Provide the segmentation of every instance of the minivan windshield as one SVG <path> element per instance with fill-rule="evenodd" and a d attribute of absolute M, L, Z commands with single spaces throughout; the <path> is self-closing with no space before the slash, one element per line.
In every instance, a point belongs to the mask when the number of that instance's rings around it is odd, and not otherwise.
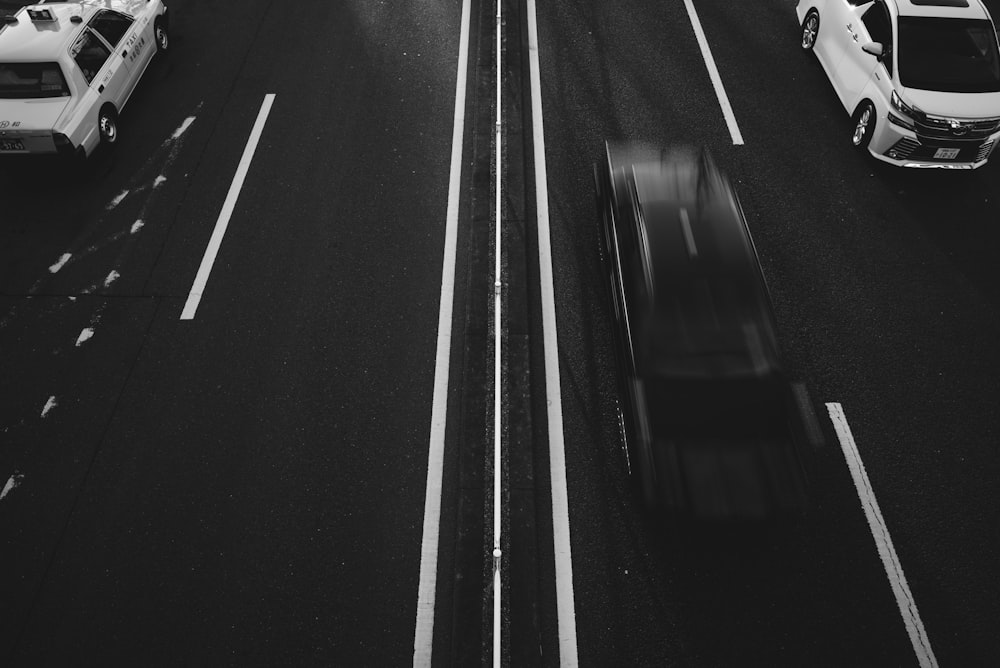
<path fill-rule="evenodd" d="M 58 63 L 52 62 L 20 62 L 18 63 L 0 63 L 0 98 L 11 99 L 42 98 L 68 96 L 70 93 Z"/>
<path fill-rule="evenodd" d="M 951 19 L 918 17 L 899 17 L 898 65 L 900 81 L 904 87 L 933 91 L 975 93 L 1000 91 L 1000 56 L 998 52 L 997 39 L 990 20 Z"/>

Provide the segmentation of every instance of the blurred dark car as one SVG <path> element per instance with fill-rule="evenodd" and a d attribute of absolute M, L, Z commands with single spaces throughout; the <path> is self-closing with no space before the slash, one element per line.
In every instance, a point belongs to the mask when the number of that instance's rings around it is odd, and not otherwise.
<path fill-rule="evenodd" d="M 804 513 L 807 497 L 803 458 L 806 451 L 821 444 L 819 425 L 804 386 L 789 381 L 782 368 L 770 300 L 753 242 L 734 189 L 706 151 L 686 148 L 662 149 L 638 145 L 607 146 L 607 164 L 594 167 L 601 232 L 601 249 L 608 274 L 619 375 L 619 421 L 630 473 L 637 479 L 645 506 L 697 518 L 747 518 Z"/>

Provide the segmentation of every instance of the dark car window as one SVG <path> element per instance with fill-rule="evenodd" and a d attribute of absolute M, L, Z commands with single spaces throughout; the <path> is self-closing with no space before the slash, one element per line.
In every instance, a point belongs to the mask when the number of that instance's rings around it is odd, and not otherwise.
<path fill-rule="evenodd" d="M 90 26 L 95 30 L 113 47 L 119 43 L 133 22 L 132 18 L 114 11 L 102 10 L 94 19 Z"/>
<path fill-rule="evenodd" d="M 974 93 L 1000 91 L 1000 59 L 996 35 L 990 22 L 985 20 L 951 19 L 916 17 L 899 17 L 898 76 L 903 86 L 925 90 Z"/>
<path fill-rule="evenodd" d="M 110 52 L 105 44 L 95 35 L 89 31 L 85 31 L 74 46 L 73 51 L 74 59 L 80 67 L 86 80 L 90 84 L 110 56 Z"/>
<path fill-rule="evenodd" d="M 70 94 L 64 77 L 58 64 L 54 62 L 45 62 L 41 63 L 0 63 L 0 98 L 12 99 L 43 98 L 67 96 Z"/>

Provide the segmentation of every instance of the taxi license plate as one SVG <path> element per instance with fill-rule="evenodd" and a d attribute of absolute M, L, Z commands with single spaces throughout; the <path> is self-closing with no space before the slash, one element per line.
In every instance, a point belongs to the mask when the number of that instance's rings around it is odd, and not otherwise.
<path fill-rule="evenodd" d="M 954 159 L 958 156 L 960 149 L 956 148 L 938 148 L 934 154 L 934 159 L 942 159 L 949 160 Z"/>
<path fill-rule="evenodd" d="M 0 141 L 0 151 L 25 151 L 23 142 L 19 139 L 5 139 Z"/>

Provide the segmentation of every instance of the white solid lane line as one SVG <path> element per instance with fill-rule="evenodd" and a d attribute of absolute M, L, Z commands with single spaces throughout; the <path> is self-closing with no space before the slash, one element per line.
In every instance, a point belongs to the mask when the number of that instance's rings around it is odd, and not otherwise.
<path fill-rule="evenodd" d="M 210 274 L 240 193 L 273 102 L 275 94 L 266 94 L 235 174 L 193 284 L 181 315 L 180 320 L 192 320 L 195 315 Z"/>
<path fill-rule="evenodd" d="M 826 405 L 846 459 L 881 559 L 915 653 L 922 668 L 937 668 L 937 662 L 895 550 L 842 407 L 839 403 L 827 403 Z"/>
<path fill-rule="evenodd" d="M 535 0 L 528 0 L 527 9 L 530 89 L 531 93 L 532 137 L 535 178 L 537 227 L 543 330 L 543 342 L 547 406 L 556 583 L 558 639 L 560 665 L 566 667 L 578 666 L 578 660 L 568 502 L 556 318 L 548 209 L 547 181 L 542 114 L 536 9 Z"/>
<path fill-rule="evenodd" d="M 413 659 L 414 668 L 431 666 L 440 524 L 443 468 L 451 345 L 458 221 L 461 182 L 469 42 L 470 0 L 463 0 L 457 73 L 449 189 L 447 208 L 441 294 L 439 309 L 438 331 L 423 524 Z"/>
<path fill-rule="evenodd" d="M 720 105 L 726 121 L 734 145 L 743 145 L 744 141 L 736 121 L 736 119 L 724 87 L 692 0 L 685 0 L 685 5 L 704 59 Z"/>

